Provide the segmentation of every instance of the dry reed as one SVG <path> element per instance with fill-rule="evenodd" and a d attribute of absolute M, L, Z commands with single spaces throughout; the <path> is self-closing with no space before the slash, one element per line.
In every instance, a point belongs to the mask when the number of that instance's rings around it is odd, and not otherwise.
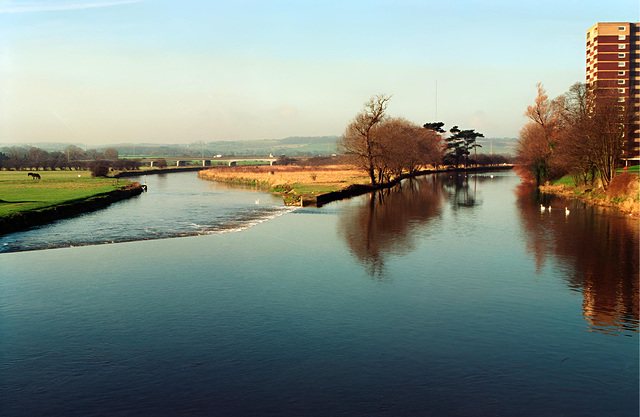
<path fill-rule="evenodd" d="M 362 184 L 367 183 L 368 179 L 362 170 L 346 165 L 333 165 L 329 166 L 312 167 L 304 166 L 264 166 L 242 167 L 216 167 L 200 172 L 200 176 L 206 179 L 229 182 L 234 181 L 248 182 L 253 181 L 275 187 L 297 184 L 324 186 L 334 186 L 340 189 L 352 184 Z"/>

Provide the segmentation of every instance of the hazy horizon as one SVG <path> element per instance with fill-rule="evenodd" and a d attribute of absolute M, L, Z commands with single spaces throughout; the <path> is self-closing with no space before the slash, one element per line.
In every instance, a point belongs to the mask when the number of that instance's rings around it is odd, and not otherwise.
<path fill-rule="evenodd" d="M 473 2 L 394 1 L 302 2 L 288 1 L 231 3 L 216 1 L 177 2 L 170 0 L 14 1 L 0 0 L 0 143 L 18 144 L 49 142 L 80 143 L 95 147 L 121 143 L 169 144 L 292 137 L 339 136 L 367 99 L 380 92 L 393 95 L 387 112 L 420 124 L 435 120 L 481 132 L 487 137 L 516 137 L 524 121 L 524 108 L 533 102 L 536 82 L 543 82 L 552 98 L 585 79 L 585 32 L 598 21 L 637 21 L 640 8 L 636 1 L 623 0 L 609 4 L 593 1 L 544 1 L 534 4 L 519 4 L 508 1 Z"/>
<path fill-rule="evenodd" d="M 339 135 L 307 136 L 294 135 L 280 138 L 259 138 L 237 139 L 225 139 L 213 141 L 172 142 L 155 142 L 151 141 L 143 142 L 124 141 L 120 142 L 104 143 L 100 143 L 90 144 L 94 147 L 99 147 L 119 145 L 155 145 L 166 146 L 179 145 L 183 146 L 196 145 L 203 143 L 225 142 L 244 141 L 248 142 L 267 141 L 279 141 L 294 138 L 308 139 L 325 138 L 338 138 L 341 136 Z M 58 144 L 79 145 L 77 144 L 88 145 L 81 142 L 49 141 L 12 142 L 0 142 L 0 146 L 16 146 L 34 144 Z"/>
<path fill-rule="evenodd" d="M 129 146 L 133 145 L 138 146 L 197 146 L 203 144 L 231 142 L 255 142 L 282 141 L 290 139 L 322 139 L 326 138 L 331 139 L 339 139 L 341 135 L 307 136 L 294 135 L 281 138 L 269 138 L 241 139 L 233 140 L 233 139 L 213 141 L 183 142 L 168 143 L 156 142 L 135 142 L 101 143 L 92 144 L 89 146 L 99 148 L 113 146 Z M 0 147 L 26 146 L 47 145 L 88 145 L 80 142 L 43 141 L 37 142 L 0 142 Z M 509 141 L 518 139 L 515 137 L 485 137 L 477 139 L 479 143 L 493 140 L 504 140 Z"/>

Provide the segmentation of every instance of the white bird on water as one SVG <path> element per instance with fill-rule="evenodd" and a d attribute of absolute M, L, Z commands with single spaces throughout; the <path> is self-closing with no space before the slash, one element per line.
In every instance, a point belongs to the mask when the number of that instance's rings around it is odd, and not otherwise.
<path fill-rule="evenodd" d="M 256 201 L 255 199 L 255 204 L 258 205 L 260 204 L 260 200 L 258 198 Z"/>
<path fill-rule="evenodd" d="M 540 211 L 543 212 L 547 209 L 541 204 L 540 207 Z"/>
<path fill-rule="evenodd" d="M 570 214 L 570 210 L 566 207 L 565 208 L 565 214 L 568 215 Z"/>

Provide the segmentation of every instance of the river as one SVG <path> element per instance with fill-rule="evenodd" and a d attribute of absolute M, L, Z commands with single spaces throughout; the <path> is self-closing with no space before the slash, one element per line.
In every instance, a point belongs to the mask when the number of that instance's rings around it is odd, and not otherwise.
<path fill-rule="evenodd" d="M 0 238 L 0 414 L 4 416 L 136 416 L 140 415 L 249 416 L 427 416 L 637 416 L 639 399 L 638 356 L 638 220 L 531 192 L 510 171 L 471 175 L 433 175 L 403 182 L 400 187 L 329 204 L 321 208 L 287 208 L 279 198 L 254 190 L 232 188 L 198 179 L 195 173 L 148 176 L 149 192 L 104 210 Z M 553 207 L 541 213 L 540 202 Z"/>

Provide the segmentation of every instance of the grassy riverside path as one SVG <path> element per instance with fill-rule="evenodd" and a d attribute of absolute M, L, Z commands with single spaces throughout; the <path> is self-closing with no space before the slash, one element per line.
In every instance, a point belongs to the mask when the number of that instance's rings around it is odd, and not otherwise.
<path fill-rule="evenodd" d="M 141 190 L 139 183 L 107 177 L 92 178 L 90 171 L 37 171 L 41 179 L 33 179 L 27 175 L 28 171 L 0 171 L 0 235 L 42 224 L 81 213 L 95 210 L 105 207 L 114 202 L 140 194 Z"/>

